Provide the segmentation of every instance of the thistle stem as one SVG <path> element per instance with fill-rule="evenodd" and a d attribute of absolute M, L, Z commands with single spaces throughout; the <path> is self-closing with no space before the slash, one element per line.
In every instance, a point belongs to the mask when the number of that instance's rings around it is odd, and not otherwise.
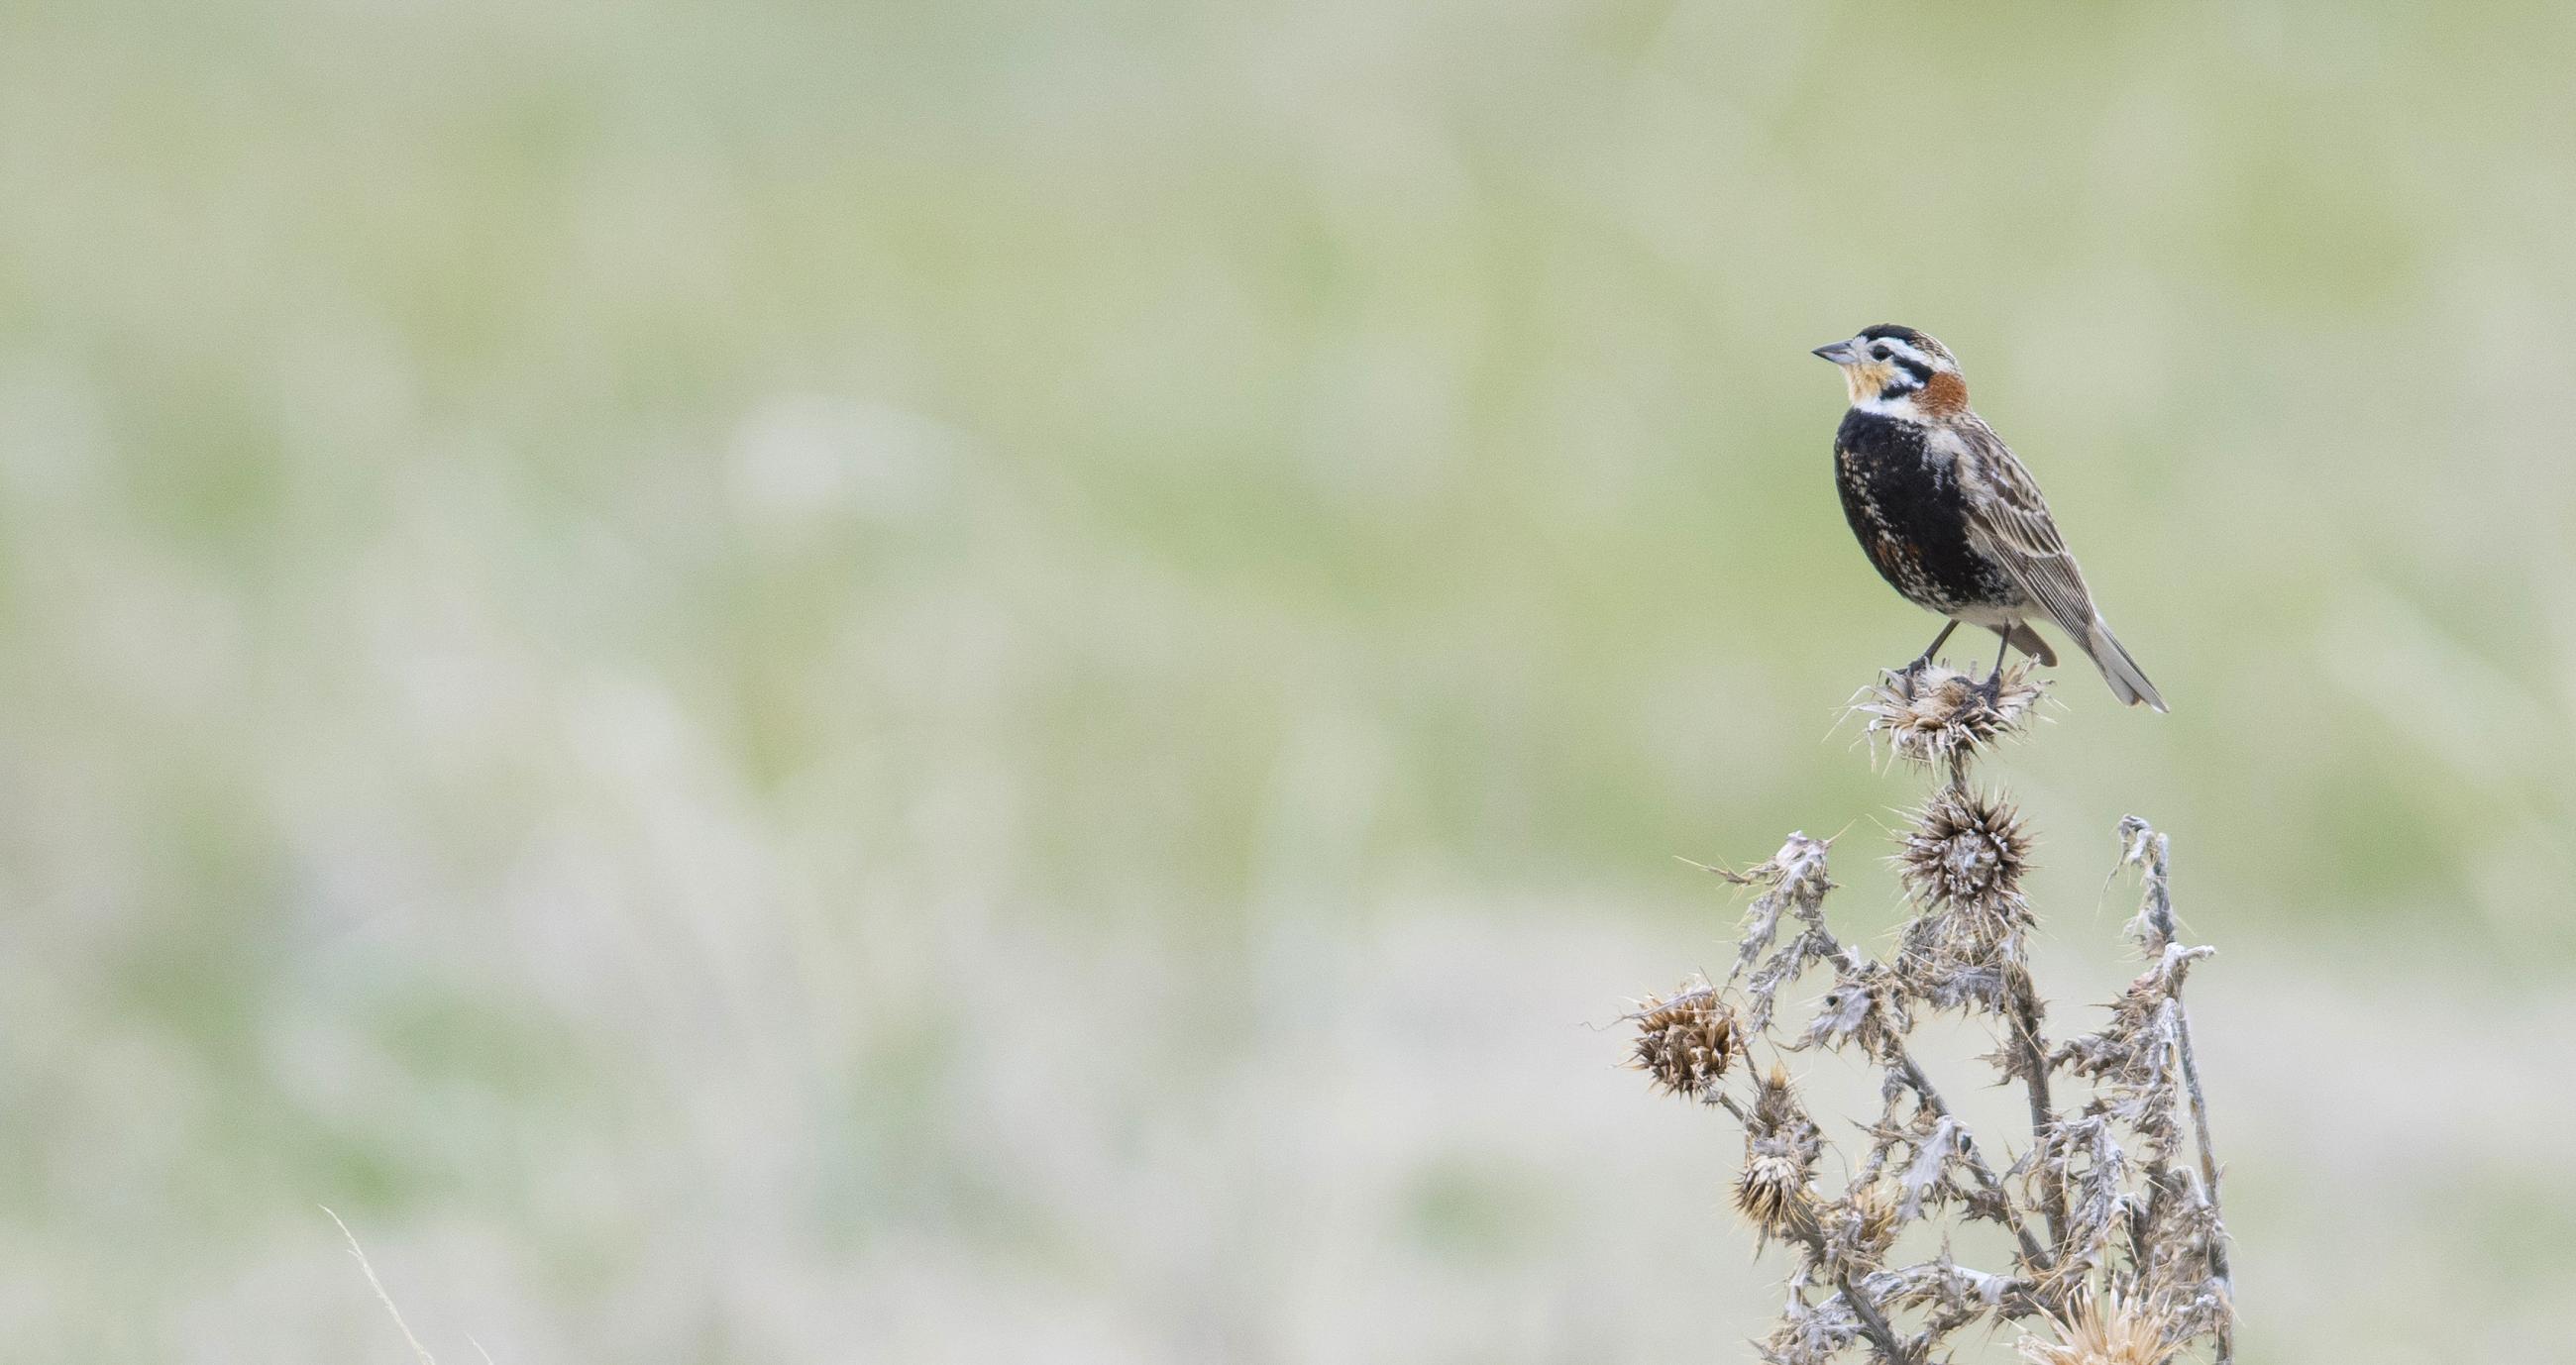
<path fill-rule="evenodd" d="M 2042 1012 L 2037 990 L 2026 969 L 2017 963 L 2006 966 L 2006 994 L 2017 1064 L 2026 1086 L 2034 1143 L 2045 1144 L 2055 1121 L 2047 1051 L 2040 1028 Z M 2052 1184 L 2044 1188 L 2041 1211 L 2046 1222 L 2054 1255 L 2061 1256 L 2067 1251 L 2066 1204 L 2063 1190 Z M 1949 786 L 1964 796 L 1967 791 L 1967 754 L 1954 755 L 1948 766 Z"/>
<path fill-rule="evenodd" d="M 2210 1241 L 2210 1269 L 2232 1298 L 2233 1287 L 2220 1200 L 2220 1169 L 2216 1160 L 2204 1094 L 2197 1067 L 2188 1010 L 2177 982 L 2174 995 L 2178 1061 L 2192 1117 L 2203 1195 L 2221 1231 Z M 2175 943 L 2180 935 L 2171 902 L 2168 871 L 2169 838 L 2161 832 L 2148 831 L 2145 888 L 2147 919 L 2163 944 Z M 2215 1356 L 2216 1365 L 2229 1365 L 2233 1358 L 2232 1319 L 2221 1319 Z"/>
<path fill-rule="evenodd" d="M 1848 1272 L 1839 1272 L 1836 1281 L 1838 1289 L 1861 1324 L 1863 1332 L 1891 1365 L 1913 1365 L 1918 1358 L 1897 1335 L 1892 1325 L 1871 1299 L 1851 1278 Z M 1820 1237 L 1814 1244 L 1818 1255 L 1823 1254 Z"/>
<path fill-rule="evenodd" d="M 1913 1090 L 1924 1108 L 1939 1118 L 1949 1119 L 1955 1124 L 1964 1160 L 1983 1188 L 1994 1198 L 2001 1210 L 2001 1219 L 2017 1238 L 2026 1271 L 2036 1280 L 2054 1266 L 2054 1258 L 2022 1221 L 2000 1179 L 1983 1158 L 1968 1127 L 1956 1117 L 1937 1092 L 1927 1074 L 1900 1043 L 1892 1047 L 1893 1060 L 1903 1081 Z"/>
<path fill-rule="evenodd" d="M 2018 1054 L 2017 1068 L 2025 1081 L 2034 1142 L 2045 1145 L 2055 1121 L 2047 1052 L 2040 1029 L 2041 1009 L 2035 985 L 2024 970 L 2017 967 L 2010 969 L 2007 991 L 2014 1046 Z M 2043 1182 L 2042 1210 L 2056 1254 L 2062 1256 L 2067 1249 L 2066 1207 L 2064 1191 L 2053 1183 Z"/>

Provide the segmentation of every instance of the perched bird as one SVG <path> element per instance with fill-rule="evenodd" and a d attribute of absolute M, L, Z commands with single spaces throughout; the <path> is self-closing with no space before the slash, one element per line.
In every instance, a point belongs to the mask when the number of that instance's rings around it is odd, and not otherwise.
<path fill-rule="evenodd" d="M 1880 574 L 1912 603 L 1950 619 L 1911 670 L 1922 669 L 1961 622 L 1993 630 L 2001 638 L 1991 690 L 2011 649 L 2018 648 L 2044 665 L 2055 665 L 2054 652 L 2028 623 L 2045 618 L 2091 657 L 2120 701 L 2166 711 L 2161 696 L 2101 617 L 2033 479 L 2017 457 L 1972 408 L 1957 362 L 1936 339 L 1905 326 L 1880 325 L 1813 351 L 1842 368 L 1851 403 L 1837 434 L 1835 449 L 1839 494 L 1851 528 Z"/>

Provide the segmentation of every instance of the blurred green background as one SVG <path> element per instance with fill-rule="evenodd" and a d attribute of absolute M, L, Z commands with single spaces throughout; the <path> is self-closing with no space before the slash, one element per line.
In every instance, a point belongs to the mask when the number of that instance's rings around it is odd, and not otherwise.
<path fill-rule="evenodd" d="M 1320 0 L 1297 4 L 89 2 L 0 8 L 0 1339 L 11 1361 L 388 1361 L 410 1358 L 318 1204 L 346 1215 L 426 1344 L 449 1362 L 1418 1362 L 1739 1360 L 1776 1298 L 1722 1200 L 1732 1130 L 1615 1072 L 1623 998 L 1724 960 L 1735 901 L 1671 856 L 1751 862 L 1793 828 L 1838 831 L 1839 915 L 1860 936 L 1895 921 L 1882 828 L 1918 785 L 1872 768 L 1836 706 L 1930 635 L 1849 544 L 1827 464 L 1841 387 L 1806 348 L 1891 319 L 1939 334 L 2044 484 L 2105 608 L 2175 711 L 2122 712 L 2087 669 L 2060 672 L 2058 722 L 2000 766 L 2041 832 L 2049 978 L 2069 1027 L 2121 981 L 2112 824 L 2134 810 L 2173 832 L 2184 914 L 2223 954 L 2195 979 L 2252 1360 L 2437 1361 L 2545 1354 L 2576 1284 L 2576 1196 L 2564 1185 L 2576 869 L 2576 474 L 2564 408 L 2576 383 L 2576 11 L 2557 5 L 1910 6 Z"/>

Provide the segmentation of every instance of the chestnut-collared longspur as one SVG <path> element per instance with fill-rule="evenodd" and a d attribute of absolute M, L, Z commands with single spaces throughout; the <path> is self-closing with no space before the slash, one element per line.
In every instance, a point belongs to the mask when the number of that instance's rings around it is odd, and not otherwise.
<path fill-rule="evenodd" d="M 1937 340 L 1905 326 L 1879 325 L 1813 352 L 1843 369 L 1851 404 L 1836 435 L 1835 454 L 1841 500 L 1852 530 L 1883 577 L 1911 602 L 1950 619 L 1913 667 L 1920 670 L 1961 622 L 1993 630 L 2000 638 L 1993 684 L 2013 647 L 2052 667 L 2055 654 L 2028 622 L 2048 619 L 2092 659 L 2120 701 L 2166 711 L 2165 702 L 2093 606 L 2084 580 L 2028 470 L 1972 408 L 1956 360 Z"/>

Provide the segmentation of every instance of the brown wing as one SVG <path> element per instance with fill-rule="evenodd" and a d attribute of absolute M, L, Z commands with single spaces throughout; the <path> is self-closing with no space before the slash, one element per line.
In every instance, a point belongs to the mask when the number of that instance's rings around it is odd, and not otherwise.
<path fill-rule="evenodd" d="M 1958 464 L 1971 544 L 2001 565 L 2018 586 L 2094 661 L 2115 695 L 2125 704 L 2143 704 L 2159 712 L 2168 710 L 2162 696 L 2097 614 L 2077 565 L 2058 532 L 2034 480 L 2002 440 L 1972 416 L 1958 427 L 1965 450 Z"/>
<path fill-rule="evenodd" d="M 1971 420 L 1960 429 L 1968 451 L 1962 472 L 1971 543 L 1998 562 L 2021 588 L 2071 638 L 2088 649 L 2096 614 L 2079 568 L 2057 530 L 2035 481 L 2002 440 L 1980 421 Z"/>

